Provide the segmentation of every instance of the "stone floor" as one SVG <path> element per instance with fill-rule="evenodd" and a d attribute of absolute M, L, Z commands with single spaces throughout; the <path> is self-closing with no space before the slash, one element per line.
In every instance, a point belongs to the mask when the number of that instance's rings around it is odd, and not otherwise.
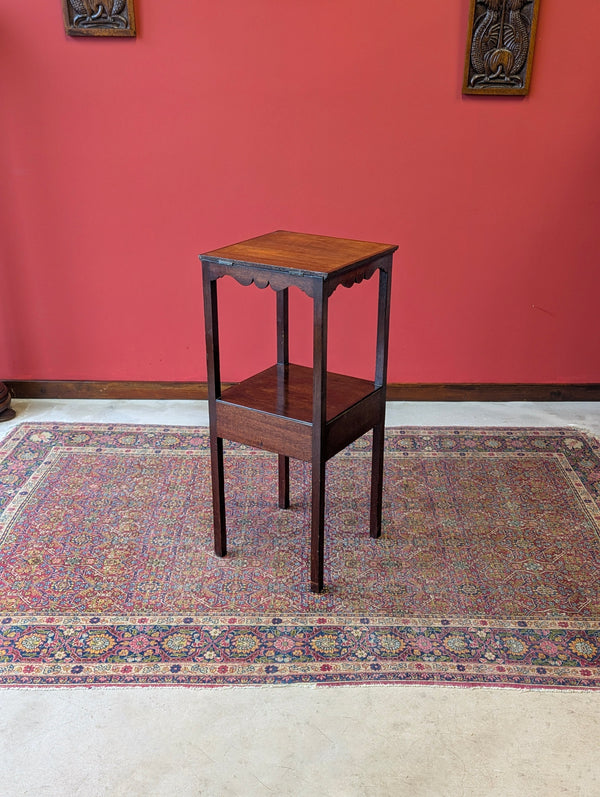
<path fill-rule="evenodd" d="M 287 795 L 426 797 L 553 797 L 557 795 L 600 796 L 600 693 L 405 686 L 320 687 L 288 686 L 205 689 L 149 688 L 0 690 L 0 797 L 31 795 L 37 797 L 152 797 Z M 600 436 L 600 404 L 390 403 L 387 422 L 391 425 L 430 426 L 441 425 L 576 426 Z M 26 421 L 120 422 L 189 425 L 208 423 L 204 402 L 24 401 L 12 402 L 18 414 L 15 421 L 0 425 L 0 438 L 16 423 Z"/>

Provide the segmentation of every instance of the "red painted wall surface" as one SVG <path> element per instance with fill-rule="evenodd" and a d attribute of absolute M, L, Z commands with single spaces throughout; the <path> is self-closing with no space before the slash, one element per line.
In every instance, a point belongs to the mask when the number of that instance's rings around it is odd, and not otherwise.
<path fill-rule="evenodd" d="M 59 1 L 30 0 L 0 6 L 0 255 L 0 375 L 1 379 L 205 380 L 199 252 L 275 229 L 289 229 L 400 244 L 394 278 L 389 378 L 394 382 L 600 382 L 598 303 L 600 291 L 600 92 L 598 86 L 599 0 L 578 0 L 576 15 L 565 0 L 544 0 L 540 15 L 531 92 L 527 99 L 462 98 L 461 89 L 469 0 L 417 2 L 405 0 L 307 0 L 137 1 L 137 40 L 80 40 L 65 37 Z M 275 294 L 222 281 L 223 377 L 232 381 L 273 360 Z M 349 290 L 339 289 L 332 298 L 331 368 L 370 374 L 375 286 L 375 279 Z M 310 308 L 301 296 L 294 298 L 293 353 L 301 362 L 310 357 Z"/>

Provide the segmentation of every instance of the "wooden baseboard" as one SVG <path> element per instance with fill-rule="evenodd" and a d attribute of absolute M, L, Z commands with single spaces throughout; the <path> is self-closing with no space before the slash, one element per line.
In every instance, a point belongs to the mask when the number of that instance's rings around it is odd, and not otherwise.
<path fill-rule="evenodd" d="M 391 401 L 475 401 L 479 402 L 542 401 L 600 401 L 600 384 L 404 384 L 394 383 L 387 386 L 387 398 Z M 41 399 L 112 399 L 161 400 L 207 400 L 207 383 L 194 382 L 83 381 L 10 381 L 5 383 L 14 398 Z"/>
<path fill-rule="evenodd" d="M 182 382 L 101 381 L 10 381 L 6 383 L 14 398 L 43 399 L 120 399 L 152 400 L 206 400 L 208 396 L 206 383 Z"/>
<path fill-rule="evenodd" d="M 589 402 L 600 401 L 600 384 L 510 384 L 488 383 L 478 384 L 388 384 L 387 396 L 388 400 L 403 401 L 429 401 L 433 402 L 446 401 L 502 402 L 579 402 L 584 401 Z"/>

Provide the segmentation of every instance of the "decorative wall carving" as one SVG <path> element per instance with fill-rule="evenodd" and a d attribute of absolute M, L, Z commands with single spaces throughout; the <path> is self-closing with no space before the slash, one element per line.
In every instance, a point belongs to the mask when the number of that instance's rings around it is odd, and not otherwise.
<path fill-rule="evenodd" d="M 133 0 L 62 0 L 65 28 L 68 34 L 74 36 L 121 36 L 132 37 L 136 35 L 135 18 Z"/>
<path fill-rule="evenodd" d="M 528 93 L 531 75 L 535 37 L 540 0 L 471 0 L 463 90 L 465 94 L 523 95 Z"/>

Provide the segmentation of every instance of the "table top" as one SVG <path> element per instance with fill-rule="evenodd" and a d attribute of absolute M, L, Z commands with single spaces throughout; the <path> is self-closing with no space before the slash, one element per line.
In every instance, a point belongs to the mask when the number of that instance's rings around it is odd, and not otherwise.
<path fill-rule="evenodd" d="M 287 271 L 291 270 L 318 275 L 327 275 L 361 265 L 393 252 L 399 247 L 393 245 L 286 231 L 280 230 L 205 253 L 199 256 L 204 261 L 273 268 Z"/>

